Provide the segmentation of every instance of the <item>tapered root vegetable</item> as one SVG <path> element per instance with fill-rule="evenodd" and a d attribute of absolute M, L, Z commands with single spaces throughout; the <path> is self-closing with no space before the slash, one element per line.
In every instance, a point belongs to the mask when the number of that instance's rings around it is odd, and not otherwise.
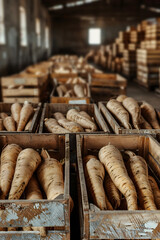
<path fill-rule="evenodd" d="M 129 167 L 131 172 L 131 176 L 135 184 L 138 194 L 141 205 L 143 206 L 145 210 L 155 210 L 157 209 L 155 204 L 154 202 L 154 198 L 150 184 L 148 178 L 148 169 L 146 161 L 140 156 L 138 156 L 134 153 L 130 151 L 125 151 L 125 152 L 129 157 Z"/>
<path fill-rule="evenodd" d="M 118 119 L 123 126 L 123 127 L 127 129 L 131 129 L 131 126 L 129 122 L 129 115 L 128 113 L 124 108 L 121 103 L 114 99 L 111 99 L 109 102 L 108 100 L 107 107 L 112 114 Z"/>
<path fill-rule="evenodd" d="M 83 116 L 91 121 L 93 121 L 94 122 L 90 115 L 86 112 L 85 111 L 81 111 L 78 113 L 82 116 Z"/>
<path fill-rule="evenodd" d="M 127 202 L 128 210 L 136 210 L 138 209 L 137 202 L 137 195 L 136 190 L 132 181 L 128 175 L 126 168 L 124 164 L 122 156 L 120 152 L 115 146 L 111 145 L 107 145 L 100 149 L 99 154 L 99 158 L 100 160 L 104 165 L 113 182 L 115 185 L 124 196 L 125 197 Z"/>
<path fill-rule="evenodd" d="M 74 92 L 77 97 L 85 97 L 84 88 L 84 86 L 77 84 L 75 85 L 74 86 Z"/>
<path fill-rule="evenodd" d="M 79 113 L 76 109 L 71 109 L 67 112 L 67 116 L 66 116 L 68 120 L 75 122 L 79 124 L 84 128 L 89 129 L 93 131 L 96 131 L 97 129 L 97 127 L 94 122 L 89 120 L 89 119 L 85 117 L 80 114 Z"/>
<path fill-rule="evenodd" d="M 93 155 L 88 155 L 83 158 L 83 161 L 84 167 L 90 159 L 97 159 L 97 157 Z"/>
<path fill-rule="evenodd" d="M 156 181 L 155 180 L 152 176 L 150 176 L 148 177 L 149 181 L 149 182 L 151 186 L 153 192 L 154 198 L 155 203 L 158 210 L 159 209 L 160 211 L 160 190 L 158 186 Z"/>
<path fill-rule="evenodd" d="M 55 133 L 70 133 L 70 131 L 64 128 L 59 125 L 56 119 L 51 118 L 47 119 L 47 117 L 44 121 L 44 124 L 46 128 L 48 131 L 48 132 Z"/>
<path fill-rule="evenodd" d="M 5 199 L 5 198 L 9 192 L 13 178 L 16 165 L 17 158 L 22 149 L 21 147 L 16 144 L 8 144 L 3 150 L 1 154 L 1 190 L 2 192 L 1 199 Z"/>
<path fill-rule="evenodd" d="M 121 194 L 118 189 L 113 182 L 109 175 L 108 174 L 105 176 L 104 183 L 104 188 L 108 197 L 108 198 L 112 205 L 114 209 L 116 209 L 120 206 L 121 202 Z"/>
<path fill-rule="evenodd" d="M 20 113 L 20 117 L 18 125 L 17 131 L 23 131 L 27 123 L 32 115 L 33 115 L 34 111 L 34 110 L 31 104 L 27 103 L 25 103 L 22 108 Z"/>
<path fill-rule="evenodd" d="M 14 119 L 10 116 L 7 117 L 3 120 L 3 124 L 6 130 L 12 132 L 12 131 L 16 131 L 16 127 Z"/>
<path fill-rule="evenodd" d="M 37 174 L 39 181 L 45 192 L 48 200 L 52 200 L 59 196 L 60 194 L 64 194 L 64 186 L 63 173 L 63 169 L 61 163 L 57 160 L 53 158 L 50 158 L 49 154 L 44 150 L 42 150 L 41 155 L 43 158 L 43 160 L 37 170 Z"/>
<path fill-rule="evenodd" d="M 3 111 L 1 114 L 0 112 L 0 116 L 3 120 L 7 117 L 9 116 L 5 113 Z"/>
<path fill-rule="evenodd" d="M 137 101 L 134 99 L 130 97 L 128 97 L 123 100 L 123 105 L 125 108 L 130 114 L 132 118 L 132 122 L 134 127 L 139 130 L 139 126 L 141 122 L 141 109 Z"/>
<path fill-rule="evenodd" d="M 141 124 L 140 125 L 141 129 L 152 129 L 152 127 L 143 117 L 142 115 L 141 117 Z"/>
<path fill-rule="evenodd" d="M 26 199 L 30 200 L 43 199 L 41 191 L 37 180 L 35 176 L 33 175 L 28 184 L 26 188 L 26 192 L 25 190 L 26 195 Z M 35 231 L 39 231 L 41 236 L 44 237 L 46 236 L 46 231 L 45 227 L 32 227 L 32 230 Z"/>
<path fill-rule="evenodd" d="M 24 190 L 32 176 L 34 172 L 37 168 L 41 161 L 41 158 L 38 152 L 33 149 L 29 148 L 25 148 L 27 149 L 22 150 L 18 156 L 15 170 L 14 177 L 12 182 L 11 189 L 9 195 L 9 199 L 19 199 L 24 191 Z"/>
<path fill-rule="evenodd" d="M 125 95 L 120 95 L 115 99 L 119 102 L 122 103 L 125 98 L 127 98 L 127 96 Z"/>
<path fill-rule="evenodd" d="M 89 194 L 90 197 L 94 204 L 102 210 L 108 209 L 107 208 L 107 202 L 109 202 L 107 198 L 104 190 L 103 183 L 105 175 L 105 170 L 103 166 L 99 160 L 95 158 L 90 158 L 86 164 L 85 167 L 85 171 L 87 187 Z M 112 207 L 110 203 L 110 207 L 112 210 Z"/>
<path fill-rule="evenodd" d="M 15 103 L 11 105 L 11 111 L 13 118 L 17 124 L 18 125 L 20 117 L 20 113 L 22 108 L 21 104 L 17 103 Z"/>
<path fill-rule="evenodd" d="M 141 111 L 143 116 L 151 125 L 154 129 L 160 129 L 160 126 L 157 119 L 156 113 L 153 107 L 149 104 L 145 102 L 141 105 Z"/>
<path fill-rule="evenodd" d="M 3 131 L 4 130 L 3 119 L 0 119 L 0 131 Z"/>
<path fill-rule="evenodd" d="M 26 125 L 24 131 L 29 131 L 31 127 L 33 119 L 32 117 Z"/>
<path fill-rule="evenodd" d="M 42 149 L 41 155 L 43 159 L 42 163 L 40 165 L 37 170 L 37 174 L 39 181 L 45 192 L 48 200 L 53 200 L 57 197 L 62 194 L 64 194 L 64 186 L 63 171 L 62 164 L 57 160 L 53 158 L 51 158 L 46 150 Z M 72 212 L 73 206 L 73 201 L 70 196 L 70 209 Z"/>

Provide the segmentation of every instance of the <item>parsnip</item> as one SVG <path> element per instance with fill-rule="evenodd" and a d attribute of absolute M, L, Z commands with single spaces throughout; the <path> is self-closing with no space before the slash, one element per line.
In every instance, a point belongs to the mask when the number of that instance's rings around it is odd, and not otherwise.
<path fill-rule="evenodd" d="M 112 114 L 118 119 L 123 126 L 123 127 L 127 129 L 131 129 L 131 126 L 129 122 L 129 115 L 128 113 L 124 108 L 121 103 L 114 99 L 111 99 L 109 102 L 108 100 L 107 107 Z"/>
<path fill-rule="evenodd" d="M 111 145 L 107 145 L 100 149 L 99 154 L 99 158 L 100 160 L 104 165 L 114 184 L 125 197 L 127 202 L 128 210 L 136 210 L 138 209 L 137 202 L 137 194 L 134 185 L 132 181 L 129 177 L 125 166 L 123 160 L 122 156 L 120 152 L 115 146 Z"/>
<path fill-rule="evenodd" d="M 130 97 L 128 97 L 123 100 L 123 105 L 125 108 L 130 114 L 132 118 L 133 126 L 137 129 L 139 130 L 140 127 L 139 127 L 141 123 L 141 109 L 137 101 L 134 99 Z"/>
<path fill-rule="evenodd" d="M 36 150 L 29 148 L 25 148 L 27 149 L 22 150 L 18 156 L 17 160 L 16 165 L 14 176 L 11 187 L 9 195 L 9 200 L 14 199 L 19 199 L 24 191 L 24 190 L 32 176 L 34 172 L 40 163 L 41 162 L 41 158 L 37 151 L 34 151 Z"/>
<path fill-rule="evenodd" d="M 141 109 L 143 117 L 145 118 L 154 129 L 160 129 L 160 126 L 157 119 L 156 113 L 154 109 L 149 103 L 143 102 L 142 106 L 141 104 Z"/>
<path fill-rule="evenodd" d="M 48 131 L 48 132 L 55 133 L 70 133 L 70 131 L 64 128 L 59 125 L 56 119 L 50 118 L 48 119 L 47 117 L 44 121 L 44 124 L 46 128 Z"/>
<path fill-rule="evenodd" d="M 76 109 L 70 109 L 67 113 L 66 118 L 71 121 L 75 122 L 79 124 L 84 128 L 89 129 L 93 131 L 96 131 L 97 129 L 97 127 L 93 121 L 91 121 L 87 118 L 83 116 L 80 114 L 79 113 Z"/>
<path fill-rule="evenodd" d="M 140 201 L 145 210 L 155 210 L 157 209 L 155 204 L 154 202 L 154 198 L 150 184 L 148 178 L 148 169 L 146 161 L 140 156 L 138 156 L 134 153 L 130 151 L 125 151 L 125 152 L 129 157 L 129 164 L 131 172 L 132 177 L 134 182 L 135 183 L 139 198 Z"/>
<path fill-rule="evenodd" d="M 63 114 L 58 112 L 53 114 L 55 115 L 54 116 L 58 122 L 58 124 L 71 132 L 84 132 L 84 130 L 78 123 L 72 122 L 65 118 Z"/>

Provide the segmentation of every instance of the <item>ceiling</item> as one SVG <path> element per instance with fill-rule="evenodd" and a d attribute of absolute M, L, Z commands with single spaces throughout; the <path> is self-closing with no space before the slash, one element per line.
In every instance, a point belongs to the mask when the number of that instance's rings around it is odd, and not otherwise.
<path fill-rule="evenodd" d="M 160 0 L 42 0 L 42 1 L 48 9 L 54 18 L 55 17 L 60 16 L 67 17 L 65 16 L 70 17 L 72 14 L 72 18 L 75 15 L 83 16 L 112 17 L 118 16 L 120 15 L 124 17 L 130 17 L 135 16 L 135 13 L 140 16 L 142 15 L 147 18 L 153 15 L 154 16 L 159 16 L 160 18 Z"/>

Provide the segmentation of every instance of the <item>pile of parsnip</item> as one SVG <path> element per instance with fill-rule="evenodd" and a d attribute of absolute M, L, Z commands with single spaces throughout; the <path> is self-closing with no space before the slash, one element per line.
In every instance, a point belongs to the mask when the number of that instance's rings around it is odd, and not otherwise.
<path fill-rule="evenodd" d="M 32 122 L 33 116 L 35 112 L 34 109 L 30 103 L 26 102 L 25 102 L 23 106 L 21 104 L 17 103 L 12 104 L 11 107 L 11 116 L 8 116 L 6 113 L 2 112 L 0 114 L 0 131 L 2 131 L 4 130 L 12 132 L 13 131 L 27 131 L 30 129 Z"/>
<path fill-rule="evenodd" d="M 31 200 L 44 199 L 41 189 L 42 188 L 48 200 L 52 200 L 59 196 L 60 194 L 64 194 L 64 185 L 63 166 L 57 159 L 51 158 L 46 150 L 42 148 L 41 155 L 35 150 L 31 148 L 22 149 L 19 145 L 15 144 L 9 144 L 3 149 L 1 153 L 0 172 L 0 188 L 1 190 L 0 199 L 17 200 L 21 198 L 24 199 Z M 43 227 L 26 227 L 22 229 L 25 231 L 40 231 L 41 236 L 46 236 L 46 229 Z M 16 231 L 16 228 L 9 228 L 8 227 L 8 231 Z M 71 207 L 73 207 L 73 203 L 71 199 Z M 6 230 L 6 229 L 2 228 L 1 231 Z"/>
<path fill-rule="evenodd" d="M 69 84 L 64 85 L 66 84 L 62 84 L 60 85 L 56 88 L 58 95 L 58 97 L 79 97 L 79 98 L 83 97 L 87 97 L 87 90 L 86 85 L 82 84 L 68 85 Z"/>
<path fill-rule="evenodd" d="M 146 102 L 142 102 L 142 104 L 139 104 L 134 98 L 128 97 L 124 95 L 121 95 L 116 98 L 118 99 L 111 99 L 106 105 L 108 109 L 124 128 L 129 129 L 133 129 L 131 128 L 138 129 L 160 129 L 160 114 L 158 111 L 156 114 L 155 108 L 154 110 L 153 106 Z"/>
<path fill-rule="evenodd" d="M 62 133 L 62 134 L 74 132 L 93 132 L 97 131 L 97 127 L 95 122 L 94 120 L 87 112 L 83 111 L 79 111 L 75 109 L 69 109 L 67 113 L 65 118 L 64 114 L 63 114 L 59 112 L 54 113 L 53 116 L 55 118 L 48 118 L 44 119 L 44 125 L 47 131 L 51 133 Z"/>
<path fill-rule="evenodd" d="M 91 155 L 86 156 L 83 161 L 89 199 L 93 203 L 102 210 L 113 210 L 117 209 L 122 210 L 155 210 L 160 209 L 160 190 L 157 183 L 153 177 L 148 175 L 148 167 L 145 159 L 131 151 L 125 151 L 123 158 L 120 151 L 114 146 L 109 144 L 101 148 L 98 155 L 99 159 L 95 156 Z"/>

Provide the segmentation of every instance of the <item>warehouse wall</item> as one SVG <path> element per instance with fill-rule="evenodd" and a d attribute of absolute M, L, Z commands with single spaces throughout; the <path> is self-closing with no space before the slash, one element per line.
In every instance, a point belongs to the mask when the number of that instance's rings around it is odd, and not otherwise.
<path fill-rule="evenodd" d="M 41 0 L 4 0 L 4 14 L 5 24 L 6 44 L 0 46 L 0 76 L 5 75 L 11 74 L 23 70 L 27 66 L 36 62 L 47 58 L 51 55 L 52 49 L 52 44 L 51 40 L 52 36 L 51 29 L 52 29 L 51 24 L 51 18 L 46 8 L 42 5 Z M 20 38 L 19 15 L 19 6 L 23 6 L 26 10 L 27 19 L 27 23 L 28 45 L 25 47 L 20 47 Z M 41 39 L 42 37 L 41 47 L 37 47 L 37 40 L 35 30 L 35 17 L 39 17 L 41 21 Z M 50 30 L 50 49 L 45 48 L 45 26 L 48 25 Z"/>
<path fill-rule="evenodd" d="M 67 51 L 80 54 L 84 54 L 91 48 L 96 48 L 96 46 L 90 46 L 88 43 L 88 29 L 94 27 L 92 28 L 96 27 L 101 28 L 102 34 L 102 44 L 106 44 L 111 42 L 118 36 L 118 32 L 121 31 L 125 30 L 128 25 L 132 25 L 136 23 L 136 20 L 128 22 L 124 21 L 125 20 L 118 21 L 114 19 L 102 19 L 96 20 L 96 24 L 94 21 L 90 20 L 85 20 L 79 19 L 72 18 L 68 19 L 64 19 L 66 20 L 64 21 L 61 19 L 54 19 L 54 38 L 53 36 L 54 44 L 54 51 L 59 52 L 67 52 Z"/>

